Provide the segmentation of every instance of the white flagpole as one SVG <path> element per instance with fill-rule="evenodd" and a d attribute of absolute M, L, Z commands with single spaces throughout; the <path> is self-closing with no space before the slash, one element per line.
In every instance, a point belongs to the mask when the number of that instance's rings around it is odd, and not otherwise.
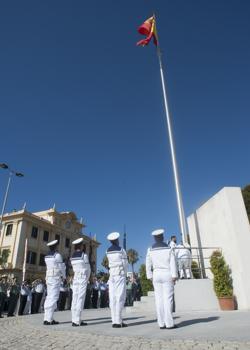
<path fill-rule="evenodd" d="M 25 244 L 24 258 L 23 265 L 23 281 L 25 280 L 26 266 L 27 252 L 28 240 L 26 237 Z"/>
<path fill-rule="evenodd" d="M 182 237 L 183 242 L 188 242 L 188 232 L 187 228 L 186 221 L 183 204 L 181 191 L 178 172 L 176 157 L 175 150 L 173 135 L 171 121 L 167 97 L 163 68 L 160 48 L 159 45 L 159 40 L 158 42 L 157 49 L 158 59 L 159 57 L 160 73 L 162 86 L 164 102 L 168 132 L 171 154 L 173 168 L 175 187 L 176 192 L 177 202 L 179 217 L 179 221 Z"/>

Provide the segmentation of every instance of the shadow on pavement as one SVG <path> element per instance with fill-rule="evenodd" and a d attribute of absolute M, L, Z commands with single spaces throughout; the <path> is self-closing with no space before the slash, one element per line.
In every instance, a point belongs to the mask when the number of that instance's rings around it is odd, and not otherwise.
<path fill-rule="evenodd" d="M 215 321 L 219 319 L 220 318 L 216 316 L 216 317 L 201 318 L 193 319 L 182 321 L 181 322 L 177 324 L 178 328 L 184 327 L 187 326 L 194 324 L 201 323 L 206 323 Z"/>
<path fill-rule="evenodd" d="M 97 322 L 92 322 L 88 324 L 90 325 L 96 325 L 100 324 L 109 323 L 111 324 L 111 319 L 110 317 L 107 321 Z M 124 318 L 124 321 L 138 319 L 143 318 L 145 317 L 131 317 L 127 318 Z M 136 322 L 134 323 L 138 323 L 140 322 Z M 131 325 L 129 322 L 129 326 Z M 97 321 L 99 320 L 98 318 Z M 134 324 L 133 322 L 132 325 Z"/>
<path fill-rule="evenodd" d="M 86 319 L 83 318 L 84 321 L 87 322 L 92 321 L 105 320 L 112 319 L 109 317 L 102 317 L 98 318 L 94 318 L 90 319 L 92 318 Z"/>
<path fill-rule="evenodd" d="M 83 318 L 84 322 L 88 322 L 88 325 L 93 326 L 91 325 L 95 325 L 109 323 L 111 324 L 111 318 L 109 317 L 104 317 L 100 318 L 88 319 L 84 319 Z M 144 316 L 140 317 L 130 317 L 123 319 L 126 320 L 133 320 L 137 319 L 144 318 Z M 71 324 L 72 321 L 62 321 L 64 322 L 60 322 L 60 324 Z M 101 321 L 99 322 L 91 322 L 93 321 Z"/>
<path fill-rule="evenodd" d="M 134 322 L 128 324 L 129 327 L 134 326 L 142 325 L 144 324 L 155 323 L 156 321 L 156 319 L 152 319 L 154 320 L 149 320 Z"/>

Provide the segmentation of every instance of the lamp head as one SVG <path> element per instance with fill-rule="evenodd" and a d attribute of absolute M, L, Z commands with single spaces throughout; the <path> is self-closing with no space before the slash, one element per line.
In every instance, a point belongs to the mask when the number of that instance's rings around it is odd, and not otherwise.
<path fill-rule="evenodd" d="M 25 176 L 21 173 L 16 172 L 15 175 L 18 177 L 23 177 Z"/>
<path fill-rule="evenodd" d="M 4 169 L 8 169 L 9 168 L 7 164 L 3 163 L 0 163 L 0 167 Z"/>

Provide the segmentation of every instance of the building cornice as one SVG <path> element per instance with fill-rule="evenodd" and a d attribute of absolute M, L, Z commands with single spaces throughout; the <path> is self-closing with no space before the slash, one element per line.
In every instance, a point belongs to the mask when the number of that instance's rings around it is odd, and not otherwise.
<path fill-rule="evenodd" d="M 80 232 L 73 232 L 68 230 L 57 224 L 53 223 L 46 219 L 37 215 L 39 213 L 46 213 L 55 212 L 55 209 L 51 209 L 47 211 L 40 212 L 34 213 L 29 212 L 24 209 L 22 210 L 4 214 L 3 219 L 3 224 L 9 221 L 14 220 L 20 220 L 25 219 L 28 221 L 34 222 L 38 224 L 38 225 L 42 223 L 48 226 L 48 230 L 51 229 L 65 234 L 66 236 L 74 234 L 82 236 L 86 242 L 90 243 L 91 242 L 94 246 L 98 247 L 101 243 Z M 68 215 L 69 213 L 73 213 L 76 218 L 75 213 L 71 212 L 66 212 L 60 213 L 56 212 L 59 216 L 63 215 L 64 216 Z M 76 222 L 74 223 L 80 226 L 78 227 L 84 227 L 85 225 L 78 223 L 80 222 Z"/>

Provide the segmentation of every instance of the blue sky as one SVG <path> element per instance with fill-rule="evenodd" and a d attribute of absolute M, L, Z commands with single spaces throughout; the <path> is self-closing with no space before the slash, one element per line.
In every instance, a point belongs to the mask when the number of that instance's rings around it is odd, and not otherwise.
<path fill-rule="evenodd" d="M 143 256 L 151 240 L 150 231 L 159 227 L 165 227 L 168 234 L 179 233 L 178 219 L 168 139 L 166 129 L 158 62 L 154 46 L 139 48 L 134 44 L 141 38 L 136 29 L 155 10 L 162 50 L 180 174 L 185 210 L 187 215 L 223 186 L 243 186 L 250 183 L 249 140 L 250 80 L 250 2 L 234 0 L 206 1 L 202 0 L 154 1 L 106 1 L 16 1 L 2 1 L 0 8 L 0 118 L 1 122 L 0 159 L 26 175 L 23 179 L 15 178 L 12 184 L 7 209 L 19 208 L 27 201 L 27 210 L 36 211 L 51 208 L 55 202 L 59 211 L 72 210 L 87 223 L 86 233 L 96 234 L 102 245 L 99 251 L 99 263 L 107 247 L 106 234 L 112 231 L 123 231 L 123 224 L 127 226 L 128 248 L 133 247 Z M 7 180 L 7 173 L 0 170 L 0 195 L 3 196 Z"/>

